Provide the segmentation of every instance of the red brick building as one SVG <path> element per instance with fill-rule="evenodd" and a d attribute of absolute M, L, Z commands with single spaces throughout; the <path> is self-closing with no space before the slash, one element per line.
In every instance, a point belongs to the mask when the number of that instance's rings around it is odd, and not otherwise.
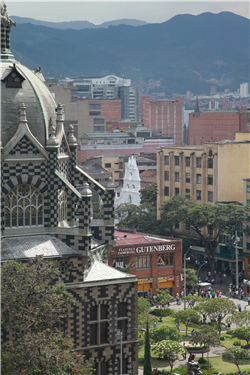
<path fill-rule="evenodd" d="M 115 243 L 112 250 L 109 255 L 108 264 L 114 267 L 118 266 L 123 267 L 135 259 L 137 260 L 137 265 L 135 269 L 131 269 L 130 273 L 137 276 L 138 280 L 138 292 L 144 292 L 148 291 L 154 295 L 157 289 L 169 289 L 172 295 L 175 296 L 177 292 L 181 293 L 182 287 L 182 280 L 181 276 L 182 264 L 182 239 L 160 238 L 147 235 L 134 234 L 125 232 L 115 231 Z"/>
<path fill-rule="evenodd" d="M 227 139 L 228 140 L 234 140 L 236 131 L 246 131 L 250 130 L 250 122 L 249 118 L 250 112 L 241 108 L 240 110 L 236 110 L 224 111 L 220 110 L 199 112 L 200 113 L 194 112 L 189 114 L 189 127 L 188 131 L 189 135 L 189 145 L 202 145 L 206 142 L 215 142 Z"/>
<path fill-rule="evenodd" d="M 150 130 L 154 131 L 159 135 L 163 135 L 166 137 L 170 137 L 174 138 L 175 142 L 175 146 L 181 146 L 183 142 L 183 131 L 184 115 L 183 98 L 176 98 L 173 100 L 157 100 L 151 101 L 149 97 L 141 97 L 141 103 L 140 112 L 141 120 L 146 127 L 150 128 Z"/>
<path fill-rule="evenodd" d="M 121 121 L 121 100 L 119 99 L 102 99 L 101 102 L 101 113 L 103 117 L 104 115 L 106 119 L 106 123 L 111 122 L 117 122 Z"/>

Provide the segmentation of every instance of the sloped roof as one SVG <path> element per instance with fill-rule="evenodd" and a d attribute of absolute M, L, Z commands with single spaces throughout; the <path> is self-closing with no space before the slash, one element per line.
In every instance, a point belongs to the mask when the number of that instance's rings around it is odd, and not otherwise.
<path fill-rule="evenodd" d="M 90 270 L 88 274 L 84 280 L 84 282 L 105 281 L 127 279 L 131 278 L 135 279 L 137 277 L 120 271 L 112 267 L 105 265 L 105 264 L 98 261 L 95 261 Z"/>
<path fill-rule="evenodd" d="M 49 257 L 74 256 L 79 256 L 79 253 L 68 246 L 55 237 L 47 235 L 40 235 L 36 236 L 30 236 L 10 237 L 2 239 L 1 248 L 1 261 L 8 261 L 12 260 L 16 261 L 35 258 L 37 256 L 41 255 L 45 257 Z"/>

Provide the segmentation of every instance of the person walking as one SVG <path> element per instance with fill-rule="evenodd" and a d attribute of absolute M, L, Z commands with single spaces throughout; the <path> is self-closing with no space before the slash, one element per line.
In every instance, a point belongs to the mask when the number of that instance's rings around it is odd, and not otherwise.
<path fill-rule="evenodd" d="M 180 331 L 180 326 L 178 322 L 176 323 L 176 327 L 178 331 L 179 333 Z"/>

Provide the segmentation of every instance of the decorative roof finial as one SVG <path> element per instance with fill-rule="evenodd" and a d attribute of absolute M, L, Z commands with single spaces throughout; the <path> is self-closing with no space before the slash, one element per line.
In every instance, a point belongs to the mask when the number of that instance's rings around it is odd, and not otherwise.
<path fill-rule="evenodd" d="M 67 139 L 69 146 L 76 146 L 77 144 L 77 140 L 75 136 L 74 135 L 74 127 L 71 123 L 68 127 L 68 132 Z"/>

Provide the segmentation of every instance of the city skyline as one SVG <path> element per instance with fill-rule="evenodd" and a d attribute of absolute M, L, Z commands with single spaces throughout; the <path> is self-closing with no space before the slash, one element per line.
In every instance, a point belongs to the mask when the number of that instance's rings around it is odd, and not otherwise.
<path fill-rule="evenodd" d="M 49 3 L 46 1 L 8 1 L 7 3 L 9 16 L 16 16 L 32 18 L 39 20 L 51 22 L 74 21 L 78 20 L 91 22 L 97 25 L 107 21 L 109 21 L 126 18 L 131 19 L 136 19 L 150 23 L 159 23 L 164 22 L 179 14 L 190 14 L 197 15 L 206 12 L 219 13 L 223 11 L 229 11 L 244 17 L 249 18 L 249 1 L 234 2 L 224 1 L 215 1 L 211 0 L 206 2 L 200 1 L 161 1 L 155 2 L 143 1 L 94 1 L 90 2 L 81 0 L 73 2 L 62 2 L 56 1 Z"/>

